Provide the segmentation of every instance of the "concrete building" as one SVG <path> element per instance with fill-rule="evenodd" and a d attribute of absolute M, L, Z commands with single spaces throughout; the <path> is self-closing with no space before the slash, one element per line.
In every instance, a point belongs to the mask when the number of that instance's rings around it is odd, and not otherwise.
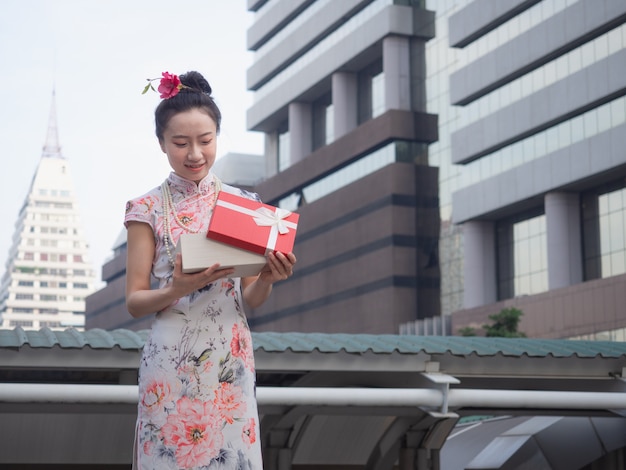
<path fill-rule="evenodd" d="M 430 163 L 439 167 L 442 228 L 440 246 L 442 277 L 442 314 L 452 314 L 452 334 L 465 325 L 479 329 L 491 315 L 509 306 L 524 311 L 520 329 L 531 337 L 575 337 L 626 340 L 626 182 L 626 3 L 620 0 L 584 0 L 502 1 L 432 0 L 426 6 L 437 11 L 436 38 L 427 44 L 428 111 L 439 115 L 439 141 L 430 146 Z"/>
<path fill-rule="evenodd" d="M 434 36 L 434 15 L 419 2 L 384 0 L 301 1 L 285 0 L 248 0 L 248 9 L 256 14 L 248 32 L 248 48 L 256 53 L 247 75 L 247 87 L 254 92 L 254 103 L 248 110 L 248 129 L 265 133 L 266 180 L 254 187 L 265 202 L 301 213 L 295 250 L 299 260 L 293 277 L 275 286 L 275 292 L 266 304 L 248 315 L 254 330 L 383 333 L 396 333 L 402 323 L 439 314 L 439 269 L 437 259 L 437 242 L 439 232 L 437 170 L 428 164 L 427 147 L 437 139 L 437 117 L 426 112 L 425 55 L 426 42 Z"/>
<path fill-rule="evenodd" d="M 14 328 L 37 329 L 45 327 L 55 329 L 71 327 L 82 329 L 85 323 L 85 298 L 94 291 L 96 279 L 95 272 L 90 262 L 88 246 L 81 223 L 79 210 L 68 160 L 62 154 L 58 139 L 55 98 L 53 93 L 47 136 L 42 155 L 23 205 L 15 223 L 15 231 L 0 286 L 0 328 Z"/>

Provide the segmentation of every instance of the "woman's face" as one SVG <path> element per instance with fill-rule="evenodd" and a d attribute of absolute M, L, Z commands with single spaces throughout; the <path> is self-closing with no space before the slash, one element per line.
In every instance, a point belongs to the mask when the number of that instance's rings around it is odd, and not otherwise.
<path fill-rule="evenodd" d="M 178 113 L 171 117 L 163 133 L 163 138 L 160 142 L 161 148 L 167 155 L 170 165 L 175 173 L 179 176 L 197 183 L 203 179 L 208 173 L 215 161 L 216 153 L 217 136 L 216 125 L 212 118 L 205 112 L 198 108 Z"/>

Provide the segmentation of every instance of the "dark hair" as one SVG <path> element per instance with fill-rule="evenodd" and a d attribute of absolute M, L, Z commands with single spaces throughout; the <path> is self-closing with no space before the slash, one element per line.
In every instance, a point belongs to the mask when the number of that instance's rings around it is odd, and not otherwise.
<path fill-rule="evenodd" d="M 158 139 L 162 141 L 164 131 L 168 124 L 170 119 L 176 114 L 197 108 L 204 110 L 215 121 L 217 134 L 220 132 L 221 118 L 221 113 L 211 95 L 212 90 L 207 80 L 199 72 L 193 71 L 189 71 L 179 77 L 181 82 L 184 86 L 177 95 L 171 98 L 162 100 L 157 107 L 155 111 L 155 129 Z"/>

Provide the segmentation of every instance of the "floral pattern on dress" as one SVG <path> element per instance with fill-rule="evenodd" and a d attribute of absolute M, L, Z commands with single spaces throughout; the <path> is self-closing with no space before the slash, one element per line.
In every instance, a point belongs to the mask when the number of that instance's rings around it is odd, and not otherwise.
<path fill-rule="evenodd" d="M 139 397 L 134 469 L 262 469 L 258 413 L 255 395 L 255 374 L 252 338 L 242 304 L 240 278 L 218 280 L 183 298 L 156 314 L 149 337 L 145 344 L 139 370 Z M 198 184 L 183 179 L 172 173 L 168 180 L 178 220 L 170 225 L 174 242 L 186 231 L 207 230 L 216 194 L 212 174 Z M 125 222 L 138 221 L 150 224 L 154 232 L 156 249 L 152 272 L 162 288 L 171 280 L 171 268 L 163 239 L 163 208 L 160 188 L 156 188 L 145 195 L 127 203 Z M 257 200 L 259 196 L 222 184 L 222 189 Z"/>

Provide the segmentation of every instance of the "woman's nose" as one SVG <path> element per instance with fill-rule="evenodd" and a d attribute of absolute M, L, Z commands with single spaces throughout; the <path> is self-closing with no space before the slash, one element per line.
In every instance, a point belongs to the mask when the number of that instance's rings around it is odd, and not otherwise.
<path fill-rule="evenodd" d="M 197 146 L 190 146 L 189 148 L 188 159 L 193 161 L 198 160 L 202 158 L 202 154 L 200 148 Z"/>

